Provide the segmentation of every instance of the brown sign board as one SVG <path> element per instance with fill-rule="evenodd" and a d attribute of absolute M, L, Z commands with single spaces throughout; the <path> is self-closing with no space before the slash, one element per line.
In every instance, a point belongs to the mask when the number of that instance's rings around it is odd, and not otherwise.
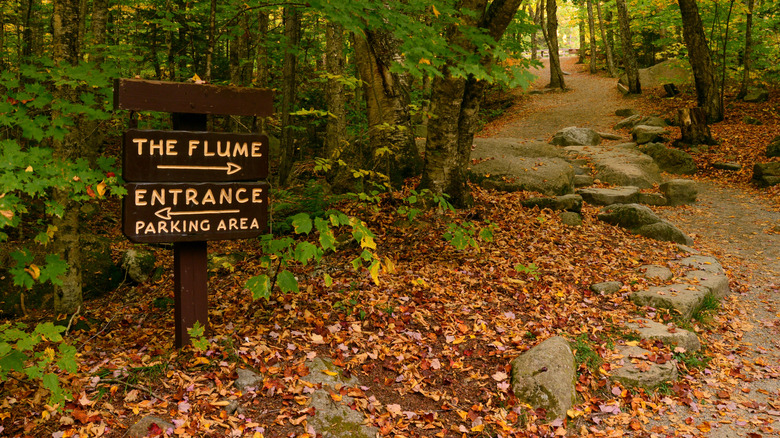
<path fill-rule="evenodd" d="M 272 90 L 252 88 L 223 86 L 207 84 L 184 83 L 134 79 L 116 79 L 114 86 L 114 108 L 135 111 L 154 111 L 174 113 L 211 114 L 267 117 L 273 114 Z"/>
<path fill-rule="evenodd" d="M 123 179 L 129 182 L 199 182 L 248 181 L 264 179 L 268 177 L 268 139 L 266 135 L 178 131 L 136 130 L 132 129 L 125 132 L 123 140 Z"/>
<path fill-rule="evenodd" d="M 269 185 L 265 182 L 234 182 L 230 183 L 129 183 L 125 185 L 128 193 L 123 200 L 123 232 L 129 240 L 138 243 L 188 242 L 198 241 L 254 238 L 266 232 L 268 219 L 268 199 Z"/>

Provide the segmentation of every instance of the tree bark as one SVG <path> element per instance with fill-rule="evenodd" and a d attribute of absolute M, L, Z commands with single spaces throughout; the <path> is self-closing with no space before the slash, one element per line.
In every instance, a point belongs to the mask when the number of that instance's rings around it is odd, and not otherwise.
<path fill-rule="evenodd" d="M 399 59 L 398 42 L 389 33 L 366 30 L 363 35 L 355 35 L 355 54 L 359 74 L 364 86 L 364 96 L 366 101 L 369 131 L 369 148 L 366 165 L 373 170 L 377 170 L 388 176 L 394 185 L 399 186 L 405 178 L 419 174 L 421 162 L 416 148 L 409 109 L 410 98 L 408 78 L 403 75 L 391 72 L 391 65 Z"/>
<path fill-rule="evenodd" d="M 557 0 L 546 0 L 547 26 L 546 38 L 550 57 L 550 72 L 551 80 L 548 88 L 556 88 L 565 89 L 565 83 L 560 63 L 558 39 Z"/>
<path fill-rule="evenodd" d="M 630 25 L 630 21 L 626 5 L 625 0 L 616 0 L 618 14 L 618 18 L 622 43 L 624 65 L 627 77 L 629 93 L 634 94 L 641 94 L 641 86 L 638 71 L 636 57 L 633 47 L 632 36 Z"/>
<path fill-rule="evenodd" d="M 612 48 L 607 37 L 605 29 L 605 24 L 602 18 L 602 12 L 601 7 L 600 0 L 595 0 L 596 7 L 599 24 L 600 31 L 602 39 L 604 45 L 607 58 L 607 66 L 608 72 L 611 77 L 615 77 L 616 75 L 615 66 Z"/>
<path fill-rule="evenodd" d="M 698 145 L 703 144 L 710 145 L 715 143 L 711 135 L 711 131 L 707 122 L 707 117 L 703 109 L 698 108 L 685 108 L 678 110 L 678 118 L 680 122 L 681 132 L 681 138 L 675 143 L 687 145 Z"/>
<path fill-rule="evenodd" d="M 295 50 L 301 39 L 301 17 L 300 10 L 293 6 L 285 6 L 283 10 L 284 32 L 286 45 L 284 54 L 283 75 L 281 114 L 281 153 L 279 169 L 279 182 L 283 187 L 287 184 L 295 158 L 295 144 L 291 113 L 295 107 L 296 95 L 297 58 Z"/>
<path fill-rule="evenodd" d="M 105 46 L 107 39 L 107 25 L 109 13 L 109 0 L 94 0 L 92 6 L 91 24 L 90 29 L 93 54 L 91 60 L 100 66 L 105 60 Z"/>
<path fill-rule="evenodd" d="M 326 71 L 330 76 L 327 81 L 326 100 L 329 116 L 327 121 L 325 145 L 327 158 L 334 159 L 338 157 L 346 142 L 346 105 L 345 86 L 336 78 L 344 76 L 346 59 L 344 52 L 344 30 L 342 26 L 332 23 L 326 23 L 326 52 L 325 63 Z"/>
<path fill-rule="evenodd" d="M 68 270 L 61 279 L 63 284 L 54 288 L 54 311 L 60 313 L 74 313 L 83 302 L 82 289 L 80 237 L 79 224 L 79 209 L 77 204 L 71 200 L 69 191 L 64 189 L 55 189 L 53 193 L 53 202 L 64 207 L 62 216 L 53 218 L 53 226 L 57 227 L 57 233 L 53 240 L 52 251 L 68 264 Z M 79 36 L 80 0 L 54 0 L 53 5 L 52 28 L 53 60 L 60 65 L 76 65 L 79 61 L 81 42 Z M 65 139 L 53 142 L 53 155 L 55 160 L 66 161 L 80 157 L 79 144 L 74 137 L 75 131 L 79 127 L 74 127 L 71 132 Z M 56 98 L 63 100 L 74 100 L 77 91 L 66 85 L 60 85 L 53 91 Z M 67 117 L 62 114 L 53 114 L 53 118 Z"/>
<path fill-rule="evenodd" d="M 465 172 L 470 158 L 470 153 L 477 124 L 477 115 L 483 95 L 485 83 L 472 78 L 454 77 L 450 71 L 451 65 L 446 65 L 442 72 L 442 76 L 434 79 L 432 87 L 431 108 L 433 118 L 429 121 L 424 168 L 419 188 L 431 190 L 435 193 L 447 193 L 451 202 L 457 206 L 468 205 L 471 201 Z M 480 26 L 496 41 L 500 40 L 523 0 L 495 0 L 487 7 L 487 0 L 464 0 L 459 8 L 463 13 L 461 25 Z M 456 44 L 471 53 L 476 53 L 476 49 L 455 25 L 448 30 L 447 36 L 451 44 Z M 493 62 L 491 58 L 482 58 L 483 65 L 488 66 Z"/>
<path fill-rule="evenodd" d="M 752 59 L 752 36 L 753 18 L 754 0 L 746 0 L 747 13 L 746 14 L 746 23 L 745 38 L 743 62 L 743 70 L 742 79 L 740 85 L 740 89 L 737 96 L 738 100 L 744 98 L 747 94 L 748 88 L 750 84 L 750 75 Z"/>
<path fill-rule="evenodd" d="M 691 65 L 694 77 L 698 106 L 702 107 L 705 112 L 710 123 L 718 122 L 723 119 L 723 108 L 720 98 L 718 85 L 715 78 L 714 67 L 696 2 L 696 0 L 678 0 L 682 17 L 684 38 L 688 53 L 688 59 Z"/>
<path fill-rule="evenodd" d="M 209 25 L 207 38 L 206 65 L 204 76 L 204 78 L 207 82 L 211 82 L 212 78 L 213 59 L 215 47 L 216 8 L 217 4 L 216 0 L 210 0 Z"/>
<path fill-rule="evenodd" d="M 597 73 L 597 58 L 596 45 L 595 26 L 595 22 L 593 13 L 592 0 L 587 0 L 587 7 L 588 25 L 590 44 L 590 64 L 589 69 L 591 74 Z"/>
<path fill-rule="evenodd" d="M 587 44 L 585 28 L 584 19 L 580 18 L 578 21 L 579 46 L 578 59 L 577 64 L 583 64 L 585 61 L 587 53 Z"/>

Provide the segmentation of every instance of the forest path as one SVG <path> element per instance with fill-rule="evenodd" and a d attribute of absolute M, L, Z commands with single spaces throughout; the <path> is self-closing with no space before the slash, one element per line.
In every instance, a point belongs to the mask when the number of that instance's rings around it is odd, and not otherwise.
<path fill-rule="evenodd" d="M 709 367 L 696 374 L 691 386 L 698 390 L 687 393 L 692 405 L 672 404 L 664 407 L 663 412 L 644 425 L 645 430 L 656 430 L 663 436 L 675 435 L 723 437 L 766 436 L 779 433 L 780 399 L 780 235 L 775 227 L 780 227 L 780 213 L 752 187 L 726 186 L 716 181 L 699 179 L 697 185 L 699 190 L 698 201 L 691 206 L 654 208 L 659 215 L 675 224 L 694 238 L 696 248 L 704 254 L 715 256 L 728 272 L 733 293 L 723 301 L 720 309 L 703 332 L 698 333 L 708 355 L 713 357 Z M 489 137 L 510 137 L 530 141 L 548 141 L 556 131 L 568 126 L 589 127 L 601 132 L 614 132 L 611 127 L 621 118 L 614 115 L 616 109 L 633 107 L 631 99 L 624 98 L 616 89 L 614 78 L 590 75 L 585 65 L 577 65 L 575 56 L 561 59 L 568 91 L 518 95 L 520 103 L 509 110 L 505 116 L 487 125 L 480 136 Z M 549 81 L 549 72 L 547 68 L 538 71 L 532 90 L 542 90 Z"/>

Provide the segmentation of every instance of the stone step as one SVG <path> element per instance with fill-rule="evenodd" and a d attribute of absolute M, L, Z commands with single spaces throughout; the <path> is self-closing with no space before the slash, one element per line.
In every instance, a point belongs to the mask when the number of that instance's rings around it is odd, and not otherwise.
<path fill-rule="evenodd" d="M 627 323 L 626 327 L 638 333 L 641 339 L 660 340 L 665 344 L 684 348 L 687 351 L 696 351 L 701 348 L 701 344 L 697 335 L 691 331 L 679 328 L 672 325 L 666 325 L 644 318 L 637 318 L 635 321 Z"/>
<path fill-rule="evenodd" d="M 652 287 L 648 289 L 635 292 L 630 295 L 630 300 L 639 306 L 650 306 L 656 308 L 662 308 L 677 310 L 685 320 L 691 318 L 694 312 L 701 307 L 707 295 L 710 294 L 710 290 L 702 286 L 680 283 L 670 285 Z"/>
<path fill-rule="evenodd" d="M 629 387 L 652 389 L 664 383 L 677 380 L 677 361 L 672 359 L 661 364 L 653 360 L 654 353 L 636 346 L 618 346 L 614 355 L 609 359 L 611 379 Z"/>

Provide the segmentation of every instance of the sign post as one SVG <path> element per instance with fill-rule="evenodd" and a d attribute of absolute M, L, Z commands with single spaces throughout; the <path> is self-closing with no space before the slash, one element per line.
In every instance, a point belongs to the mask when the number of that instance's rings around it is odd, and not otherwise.
<path fill-rule="evenodd" d="M 190 342 L 188 330 L 197 322 L 208 327 L 207 261 L 207 241 L 256 237 L 266 231 L 268 218 L 268 183 L 259 181 L 268 178 L 268 138 L 263 135 L 207 132 L 207 114 L 258 116 L 264 117 L 272 115 L 272 96 L 269 90 L 131 79 L 118 79 L 114 87 L 114 108 L 118 109 L 168 112 L 172 114 L 173 131 L 163 131 L 130 129 L 123 136 L 123 175 L 128 193 L 123 202 L 123 231 L 130 241 L 141 243 L 156 243 L 169 242 L 174 244 L 175 345 L 180 348 Z"/>

